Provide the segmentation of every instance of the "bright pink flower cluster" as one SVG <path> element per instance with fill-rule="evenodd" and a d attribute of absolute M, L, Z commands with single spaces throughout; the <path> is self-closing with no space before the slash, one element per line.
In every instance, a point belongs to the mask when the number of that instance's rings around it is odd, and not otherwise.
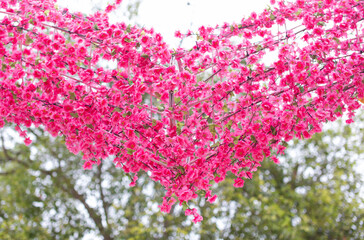
<path fill-rule="evenodd" d="M 364 0 L 298 0 L 292 3 L 279 1 L 259 14 L 254 13 L 239 23 L 210 27 L 200 27 L 198 32 L 176 33 L 180 38 L 198 38 L 193 49 L 170 49 L 159 34 L 150 29 L 141 28 L 123 23 L 109 24 L 107 13 L 101 12 L 88 16 L 55 7 L 54 0 L 0 0 L 0 12 L 5 15 L 0 21 L 0 127 L 5 121 L 16 123 L 16 129 L 29 145 L 31 141 L 23 128 L 42 126 L 54 136 L 64 135 L 68 149 L 75 154 L 82 152 L 85 170 L 112 155 L 116 167 L 121 168 L 132 177 L 132 185 L 136 184 L 138 171 L 148 172 L 151 178 L 166 187 L 166 194 L 160 209 L 168 213 L 175 202 L 185 205 L 200 195 L 211 202 L 216 200 L 210 189 L 212 183 L 223 181 L 228 171 L 236 175 L 234 187 L 243 187 L 245 179 L 250 179 L 263 160 L 268 159 L 278 163 L 277 155 L 284 153 L 287 143 L 293 138 L 309 138 L 316 132 L 320 132 L 322 123 L 334 120 L 346 113 L 351 121 L 360 104 L 357 100 L 364 98 L 364 49 L 363 40 Z M 193 215 L 195 223 L 202 220 L 196 209 L 187 208 L 186 215 Z M 278 57 L 269 65 L 264 64 L 268 52 Z M 107 61 L 117 63 L 113 70 L 103 67 Z M 113 10 L 122 1 L 116 1 L 106 12 Z M 298 25 L 291 29 L 285 25 L 292 21 Z"/>

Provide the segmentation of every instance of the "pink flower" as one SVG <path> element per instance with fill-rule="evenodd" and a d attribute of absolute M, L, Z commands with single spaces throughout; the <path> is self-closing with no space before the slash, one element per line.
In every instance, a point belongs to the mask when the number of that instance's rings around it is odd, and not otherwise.
<path fill-rule="evenodd" d="M 265 111 L 270 111 L 272 107 L 272 104 L 266 101 L 262 103 L 262 106 Z"/>
<path fill-rule="evenodd" d="M 75 52 L 75 48 L 72 46 L 71 45 L 68 49 L 68 53 L 71 54 L 73 54 Z"/>
<path fill-rule="evenodd" d="M 116 38 L 120 36 L 121 36 L 122 32 L 122 31 L 118 29 L 114 31 L 114 37 L 116 37 Z"/>
<path fill-rule="evenodd" d="M 314 28 L 313 33 L 316 35 L 321 36 L 323 33 L 323 29 L 321 28 Z"/>
<path fill-rule="evenodd" d="M 211 203 L 215 202 L 216 198 L 217 200 L 217 195 L 215 195 L 211 197 L 207 200 Z"/>
<path fill-rule="evenodd" d="M 217 40 L 213 40 L 212 43 L 212 47 L 217 48 L 219 47 L 219 41 Z"/>
<path fill-rule="evenodd" d="M 108 5 L 106 8 L 105 12 L 110 13 L 115 7 L 112 5 Z"/>
<path fill-rule="evenodd" d="M 174 35 L 176 38 L 182 38 L 183 36 L 180 31 L 176 31 Z"/>
<path fill-rule="evenodd" d="M 102 32 L 98 34 L 98 37 L 103 40 L 107 38 L 108 36 L 109 35 L 105 32 Z"/>
<path fill-rule="evenodd" d="M 244 185 L 244 180 L 240 178 L 238 178 L 234 180 L 234 184 L 233 185 L 234 187 L 239 188 L 241 187 L 241 189 Z"/>
<path fill-rule="evenodd" d="M 87 170 L 91 170 L 92 168 L 93 162 L 91 161 L 86 161 L 83 166 L 84 169 Z"/>
<path fill-rule="evenodd" d="M 30 145 L 32 142 L 33 141 L 29 138 L 25 138 L 24 142 L 26 146 Z"/>
<path fill-rule="evenodd" d="M 74 91 L 74 85 L 72 83 L 68 82 L 66 84 L 65 82 L 64 89 L 66 91 Z"/>
<path fill-rule="evenodd" d="M 67 112 L 72 112 L 73 110 L 73 109 L 72 105 L 66 104 L 64 106 L 63 104 L 63 109 Z"/>
<path fill-rule="evenodd" d="M 83 56 L 87 53 L 87 49 L 84 47 L 80 47 L 78 50 L 78 54 L 81 56 Z"/>
<path fill-rule="evenodd" d="M 137 145 L 136 142 L 131 140 L 132 141 L 129 141 L 125 143 L 125 147 L 129 149 L 135 149 Z"/>
<path fill-rule="evenodd" d="M 200 215 L 198 214 L 194 216 L 196 217 L 193 219 L 194 224 L 195 223 L 196 225 L 197 222 L 201 222 L 203 219 L 204 218 Z"/>
<path fill-rule="evenodd" d="M 192 209 L 189 208 L 185 210 L 185 214 L 186 216 L 193 215 L 197 214 L 197 209 L 196 208 L 192 208 Z"/>
<path fill-rule="evenodd" d="M 298 71 L 302 71 L 303 70 L 305 66 L 303 62 L 299 61 L 298 63 L 297 61 L 296 68 Z"/>
<path fill-rule="evenodd" d="M 347 122 L 345 123 L 350 124 L 354 122 L 353 119 L 349 119 L 345 121 Z"/>
<path fill-rule="evenodd" d="M 147 36 L 143 36 L 141 40 L 143 42 L 141 43 L 147 44 L 149 41 L 149 37 Z"/>
<path fill-rule="evenodd" d="M 271 156 L 271 161 L 272 159 L 274 163 L 279 164 L 280 163 L 279 159 L 275 156 Z"/>
<path fill-rule="evenodd" d="M 309 131 L 303 131 L 302 133 L 304 138 L 308 139 L 309 138 L 312 136 L 307 132 Z"/>
<path fill-rule="evenodd" d="M 134 175 L 136 176 L 134 176 L 132 181 L 129 185 L 130 187 L 134 187 L 136 184 L 136 182 L 138 178 L 137 174 Z"/>

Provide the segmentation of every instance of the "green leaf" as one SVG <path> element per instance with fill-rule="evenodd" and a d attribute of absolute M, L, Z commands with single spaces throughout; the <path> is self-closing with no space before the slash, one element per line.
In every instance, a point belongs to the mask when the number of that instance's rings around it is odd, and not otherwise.
<path fill-rule="evenodd" d="M 185 200 L 182 204 L 183 208 L 183 211 L 185 211 L 190 208 L 187 202 Z"/>
<path fill-rule="evenodd" d="M 133 154 L 136 150 L 131 149 L 127 148 L 127 154 L 132 155 L 133 155 Z"/>
<path fill-rule="evenodd" d="M 302 9 L 301 8 L 299 9 L 298 10 L 295 14 L 297 16 L 298 16 L 302 13 Z"/>
<path fill-rule="evenodd" d="M 340 40 L 336 37 L 333 37 L 333 40 L 335 40 L 337 44 L 340 44 Z"/>
<path fill-rule="evenodd" d="M 223 109 L 225 113 L 229 112 L 229 110 L 226 104 L 224 104 Z"/>
<path fill-rule="evenodd" d="M 255 136 L 253 135 L 251 135 L 250 138 L 253 143 L 256 143 L 257 141 Z"/>
<path fill-rule="evenodd" d="M 123 110 L 121 108 L 117 107 L 115 107 L 112 112 L 121 112 Z"/>
<path fill-rule="evenodd" d="M 39 56 L 37 59 L 36 57 L 35 64 L 36 66 L 39 65 L 40 60 Z"/>
<path fill-rule="evenodd" d="M 276 19 L 276 18 L 273 14 L 272 12 L 270 15 L 270 18 L 272 21 Z"/>
<path fill-rule="evenodd" d="M 301 85 L 297 86 L 299 87 L 301 93 L 305 92 L 304 91 L 304 87 Z"/>
<path fill-rule="evenodd" d="M 271 125 L 270 127 L 271 131 L 274 136 L 277 135 L 277 131 L 276 128 Z"/>
<path fill-rule="evenodd" d="M 180 122 L 177 122 L 176 127 L 177 129 L 176 130 L 178 135 L 180 135 L 182 131 L 182 127 L 184 126 L 184 123 Z"/>
<path fill-rule="evenodd" d="M 26 36 L 25 45 L 29 45 L 34 42 L 32 38 L 30 38 L 27 34 Z"/>
<path fill-rule="evenodd" d="M 70 99 L 72 100 L 76 100 L 76 96 L 74 92 L 69 92 Z"/>
<path fill-rule="evenodd" d="M 224 126 L 229 130 L 230 130 L 232 126 L 233 122 L 232 120 L 228 120 L 230 121 Z"/>
<path fill-rule="evenodd" d="M 49 16 L 50 10 L 45 10 L 44 13 L 46 16 Z"/>
<path fill-rule="evenodd" d="M 217 125 L 215 124 L 209 124 L 208 126 L 210 131 L 214 137 L 216 134 L 216 129 L 215 129 Z"/>
<path fill-rule="evenodd" d="M 178 173 L 185 174 L 185 168 L 182 166 L 178 166 L 174 167 L 176 169 L 180 172 Z"/>
<path fill-rule="evenodd" d="M 71 115 L 71 116 L 75 118 L 78 118 L 79 116 L 77 112 L 73 112 L 69 114 Z"/>
<path fill-rule="evenodd" d="M 126 30 L 129 34 L 131 31 L 131 25 L 129 24 Z"/>
<path fill-rule="evenodd" d="M 124 38 L 124 41 L 128 43 L 132 42 L 132 39 L 126 38 Z"/>
<path fill-rule="evenodd" d="M 17 96 L 13 91 L 11 92 L 14 100 L 17 100 Z"/>
<path fill-rule="evenodd" d="M 206 195 L 206 191 L 207 190 L 201 189 L 196 192 L 199 196 L 204 198 Z"/>
<path fill-rule="evenodd" d="M 241 136 L 232 136 L 234 140 L 233 141 L 235 145 L 238 144 L 240 137 Z"/>
<path fill-rule="evenodd" d="M 219 146 L 220 144 L 220 142 L 217 142 L 211 146 L 211 148 L 215 148 Z"/>
<path fill-rule="evenodd" d="M 157 92 L 154 93 L 154 94 L 156 98 L 160 99 L 161 98 L 161 94 Z"/>
<path fill-rule="evenodd" d="M 335 110 L 334 112 L 340 112 L 341 115 L 342 113 L 342 107 L 343 106 L 339 105 L 338 106 Z"/>
<path fill-rule="evenodd" d="M 164 106 L 160 105 L 156 105 L 157 109 L 160 111 L 164 111 L 165 110 Z"/>

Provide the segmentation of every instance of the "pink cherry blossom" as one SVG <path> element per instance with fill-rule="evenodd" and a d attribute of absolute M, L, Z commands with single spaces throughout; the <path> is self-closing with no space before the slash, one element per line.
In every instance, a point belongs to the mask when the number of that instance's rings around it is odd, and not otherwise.
<path fill-rule="evenodd" d="M 211 186 L 224 180 L 228 171 L 236 176 L 234 187 L 243 187 L 264 160 L 279 163 L 279 155 L 283 154 L 288 142 L 294 138 L 309 138 L 322 129 L 322 124 L 348 115 L 347 124 L 352 123 L 357 109 L 361 107 L 359 100 L 364 98 L 364 24 L 364 1 L 349 0 L 335 1 L 298 0 L 294 2 L 271 1 L 272 6 L 260 13 L 254 13 L 237 23 L 227 23 L 215 27 L 201 26 L 197 32 L 176 33 L 176 37 L 197 39 L 195 46 L 190 49 L 171 49 L 163 40 L 163 36 L 151 29 L 119 23 L 109 24 L 108 13 L 116 9 L 123 1 L 117 0 L 109 4 L 106 9 L 85 17 L 56 7 L 54 0 L 0 1 L 0 12 L 5 15 L 0 21 L 0 67 L 0 128 L 7 122 L 14 123 L 17 131 L 27 145 L 32 144 L 24 129 L 31 126 L 42 127 L 54 136 L 64 136 L 69 150 L 74 153 L 83 152 L 83 169 L 92 169 L 93 164 L 100 164 L 102 159 L 113 156 L 115 166 L 132 177 L 131 186 L 137 185 L 137 172 L 151 172 L 151 179 L 160 183 L 167 190 L 159 209 L 167 213 L 176 202 L 188 206 L 188 202 L 199 197 L 204 197 L 212 203 L 218 197 L 211 192 Z M 97 68 L 99 61 L 115 61 L 118 65 L 113 69 Z M 193 215 L 193 221 L 198 222 L 203 219 L 195 208 L 187 208 L 185 215 Z M 273 52 L 279 53 L 271 65 L 263 64 L 265 55 Z M 296 28 L 281 27 L 288 21 L 298 23 Z"/>

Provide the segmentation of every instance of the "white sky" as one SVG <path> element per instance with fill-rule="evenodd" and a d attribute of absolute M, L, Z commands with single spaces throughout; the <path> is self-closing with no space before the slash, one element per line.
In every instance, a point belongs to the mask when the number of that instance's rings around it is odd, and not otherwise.
<path fill-rule="evenodd" d="M 141 25 L 149 28 L 153 27 L 155 31 L 161 33 L 166 42 L 172 47 L 178 46 L 180 40 L 175 38 L 174 34 L 176 30 L 180 30 L 182 33 L 187 31 L 188 29 L 195 30 L 202 25 L 216 26 L 216 24 L 222 24 L 225 22 L 240 22 L 244 16 L 249 16 L 254 11 L 258 13 L 262 11 L 269 4 L 269 0 L 255 0 L 253 1 L 241 0 L 156 0 L 143 0 L 140 6 L 136 21 Z M 91 13 L 96 5 L 104 8 L 108 2 L 107 0 L 58 0 L 58 5 L 67 8 L 73 12 L 78 11 L 85 13 Z M 128 22 L 128 20 L 123 14 L 126 10 L 126 5 L 134 0 L 124 0 L 120 8 L 110 15 L 112 21 L 119 22 L 121 21 Z"/>

